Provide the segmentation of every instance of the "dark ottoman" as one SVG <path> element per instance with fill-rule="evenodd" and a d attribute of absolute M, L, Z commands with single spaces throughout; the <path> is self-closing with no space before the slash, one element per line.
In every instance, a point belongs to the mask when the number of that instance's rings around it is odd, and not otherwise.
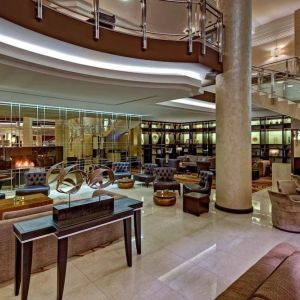
<path fill-rule="evenodd" d="M 209 195 L 195 192 L 191 192 L 183 195 L 183 211 L 187 213 L 193 214 L 197 216 L 198 216 L 202 213 L 205 213 L 209 211 L 209 204 L 210 200 Z"/>

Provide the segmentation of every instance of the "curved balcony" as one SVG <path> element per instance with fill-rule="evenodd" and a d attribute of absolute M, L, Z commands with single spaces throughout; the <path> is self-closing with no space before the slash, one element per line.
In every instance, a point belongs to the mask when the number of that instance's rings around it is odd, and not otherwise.
<path fill-rule="evenodd" d="M 21 26 L 44 35 L 75 45 L 102 52 L 126 57 L 169 62 L 181 62 L 198 63 L 218 72 L 222 72 L 223 40 L 223 29 L 222 14 L 205 1 L 179 0 L 154 0 L 148 3 L 144 0 L 134 2 L 136 14 L 140 16 L 141 24 L 128 20 L 128 16 L 117 16 L 112 13 L 108 3 L 112 1 L 107 1 L 105 9 L 99 6 L 99 1 L 72 1 L 72 3 L 79 3 L 84 2 L 85 6 L 79 5 L 74 7 L 66 6 L 69 1 L 55 0 L 35 0 L 0 0 L 1 8 L 0 17 Z M 171 9 L 171 14 L 175 6 L 180 17 L 180 24 L 187 23 L 184 31 L 178 33 L 176 28 L 170 32 L 165 32 L 156 28 L 153 24 L 154 19 L 151 13 L 151 6 L 154 2 L 157 10 L 158 5 L 167 10 Z"/>

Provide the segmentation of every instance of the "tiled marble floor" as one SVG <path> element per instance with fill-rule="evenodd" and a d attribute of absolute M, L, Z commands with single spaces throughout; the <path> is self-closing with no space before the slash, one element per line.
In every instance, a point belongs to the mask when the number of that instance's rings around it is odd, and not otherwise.
<path fill-rule="evenodd" d="M 246 215 L 234 215 L 215 210 L 213 200 L 211 203 L 210 212 L 197 217 L 182 212 L 182 199 L 178 198 L 176 205 L 172 207 L 159 207 L 154 205 L 152 199 L 153 189 L 136 184 L 134 189 L 128 190 L 119 190 L 115 184 L 110 189 L 128 196 L 144 201 L 142 220 L 143 235 L 141 256 L 137 256 L 133 246 L 133 268 L 127 268 L 126 263 L 123 241 L 119 241 L 105 248 L 93 251 L 83 256 L 69 259 L 64 297 L 65 300 L 135 299 L 173 299 L 189 299 L 206 300 L 213 299 L 277 243 L 285 241 L 300 245 L 300 235 L 285 232 L 272 228 L 270 214 L 270 204 L 266 189 L 253 194 L 254 213 Z M 45 300 L 56 299 L 56 270 L 55 266 L 46 271 L 32 275 L 29 297 L 30 300 Z M 13 282 L 4 284 L 0 288 L 0 299 L 6 300 L 17 299 L 13 294 Z M 76 197 L 89 196 L 91 191 L 85 186 Z M 52 191 L 52 197 L 59 197 L 56 193 Z M 210 197 L 214 200 L 215 194 Z"/>

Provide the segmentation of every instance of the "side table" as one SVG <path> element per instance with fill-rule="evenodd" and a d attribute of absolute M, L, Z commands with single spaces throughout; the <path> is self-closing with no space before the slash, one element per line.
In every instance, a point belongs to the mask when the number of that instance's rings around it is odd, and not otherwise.
<path fill-rule="evenodd" d="M 193 214 L 199 217 L 201 213 L 205 213 L 209 211 L 209 204 L 210 200 L 209 195 L 195 192 L 191 192 L 183 195 L 183 211 L 187 213 Z"/>
<path fill-rule="evenodd" d="M 165 191 L 158 191 L 154 193 L 153 196 L 154 203 L 159 206 L 170 206 L 175 205 L 176 201 L 176 194 L 175 192 Z"/>
<path fill-rule="evenodd" d="M 119 179 L 117 182 L 118 186 L 118 188 L 123 189 L 129 189 L 133 187 L 134 185 L 134 180 L 133 180 L 130 178 L 121 178 L 123 179 Z"/>

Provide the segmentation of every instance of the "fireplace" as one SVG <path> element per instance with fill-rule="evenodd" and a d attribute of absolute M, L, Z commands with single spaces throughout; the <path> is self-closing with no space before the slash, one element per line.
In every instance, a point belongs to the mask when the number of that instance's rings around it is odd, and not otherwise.
<path fill-rule="evenodd" d="M 30 169 L 35 167 L 35 164 L 32 157 L 28 156 L 15 156 L 17 157 L 13 157 L 12 162 L 12 169 Z"/>
<path fill-rule="evenodd" d="M 59 162 L 63 161 L 63 147 L 55 146 L 51 147 L 50 146 L 46 147 L 4 147 L 0 148 L 0 170 L 28 170 L 32 168 L 47 168 Z"/>

